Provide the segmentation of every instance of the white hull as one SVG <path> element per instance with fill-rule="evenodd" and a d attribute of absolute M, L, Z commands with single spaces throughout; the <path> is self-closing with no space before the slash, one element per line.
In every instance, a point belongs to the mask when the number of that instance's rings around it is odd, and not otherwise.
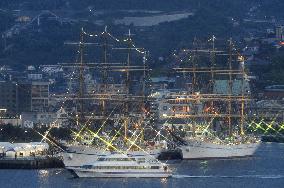
<path fill-rule="evenodd" d="M 98 158 L 95 162 L 91 164 L 87 164 L 80 167 L 67 167 L 67 169 L 72 170 L 78 177 L 83 178 L 141 178 L 166 178 L 171 176 L 171 170 L 168 169 L 168 166 L 148 156 L 146 157 L 136 157 L 130 156 L 123 154 L 111 154 Z"/>
<path fill-rule="evenodd" d="M 200 141 L 189 141 L 187 146 L 180 146 L 181 151 L 182 149 L 183 159 L 196 159 L 217 158 L 226 158 L 243 157 L 250 156 L 254 155 L 255 151 L 256 151 L 260 144 L 260 142 L 258 143 L 242 144 L 235 145 L 217 144 L 208 142 Z"/>
<path fill-rule="evenodd" d="M 80 167 L 86 164 L 90 164 L 96 161 L 99 157 L 103 155 L 108 155 L 112 153 L 110 151 L 100 150 L 96 148 L 92 147 L 82 146 L 72 146 L 71 148 L 70 146 L 71 152 L 63 152 L 62 154 L 63 158 L 63 162 L 66 168 L 67 167 Z M 154 158 L 158 158 L 158 157 L 163 150 L 164 149 L 152 149 L 154 150 L 138 151 L 129 151 L 128 150 L 127 155 L 132 155 L 138 157 L 152 156 Z"/>
<path fill-rule="evenodd" d="M 73 169 L 74 173 L 76 173 L 77 176 L 81 178 L 167 178 L 171 176 L 171 174 L 170 173 L 162 172 L 156 171 L 158 172 L 151 172 L 147 171 L 143 172 L 139 171 L 139 172 L 132 171 L 128 171 L 124 172 L 123 171 L 119 172 L 120 171 L 114 172 L 115 171 L 104 172 L 100 172 L 77 169 Z"/>

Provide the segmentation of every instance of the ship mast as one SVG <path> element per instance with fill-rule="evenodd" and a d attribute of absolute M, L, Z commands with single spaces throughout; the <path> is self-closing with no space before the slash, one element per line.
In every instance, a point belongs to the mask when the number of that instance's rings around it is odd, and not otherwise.
<path fill-rule="evenodd" d="M 213 72 L 215 65 L 216 54 L 215 51 L 215 38 L 214 34 L 210 40 L 212 41 L 212 52 L 211 50 L 210 54 L 211 69 L 210 70 L 211 74 L 211 78 L 210 82 L 211 90 L 212 94 L 214 91 L 214 70 Z M 214 101 L 212 100 L 210 105 L 212 110 L 213 110 L 214 106 Z"/>
<path fill-rule="evenodd" d="M 245 93 L 244 95 L 245 91 L 244 87 L 245 77 L 245 72 L 244 61 L 244 57 L 242 56 L 238 57 L 240 58 L 240 64 L 242 73 L 241 84 L 241 96 L 242 94 L 241 99 L 242 97 L 241 104 L 241 115 L 240 130 L 240 134 L 243 135 L 244 135 L 244 112 L 245 108 L 244 110 L 245 104 Z"/>
<path fill-rule="evenodd" d="M 228 123 L 229 133 L 229 137 L 233 136 L 232 135 L 232 116 L 231 118 L 232 110 L 232 99 L 231 101 L 232 95 L 232 89 L 233 85 L 232 76 L 232 59 L 233 43 L 231 38 L 229 41 L 229 57 L 228 61 L 229 67 L 229 80 L 228 87 L 229 85 L 228 90 Z"/>
<path fill-rule="evenodd" d="M 171 118 L 181 118 L 179 117 L 188 118 L 192 118 L 192 120 L 199 118 L 211 118 L 212 122 L 214 118 L 224 118 L 227 123 L 227 132 L 230 137 L 233 135 L 233 123 L 236 118 L 240 118 L 240 133 L 244 135 L 245 107 L 245 101 L 249 100 L 245 95 L 244 86 L 245 72 L 243 64 L 243 58 L 241 63 L 242 67 L 237 69 L 233 69 L 233 63 L 236 57 L 240 58 L 240 53 L 234 53 L 234 48 L 232 39 L 229 40 L 228 54 L 223 51 L 217 51 L 215 45 L 215 37 L 213 36 L 211 40 L 213 44 L 212 45 L 212 49 L 206 50 L 201 49 L 185 50 L 193 54 L 192 63 L 192 67 L 188 68 L 184 67 L 178 68 L 174 68 L 177 72 L 184 73 L 188 72 L 192 74 L 192 94 L 187 96 L 186 98 L 180 99 L 178 94 L 175 98 L 174 94 L 171 99 L 166 99 L 169 101 L 174 101 L 178 100 L 178 102 L 183 101 L 185 105 L 190 101 L 192 101 L 193 107 L 192 114 L 180 114 L 166 117 Z M 195 75 L 199 73 L 207 73 L 211 75 L 211 79 L 209 81 L 210 87 L 213 91 L 212 94 L 196 93 L 196 85 L 197 79 Z M 214 82 L 216 75 L 221 77 L 228 76 L 227 85 L 227 90 L 226 94 L 219 94 L 214 92 Z M 209 53 L 210 57 L 210 61 L 211 67 L 209 68 L 196 66 L 196 52 Z M 234 97 L 233 88 L 233 79 L 238 75 L 243 75 L 241 82 L 242 82 L 242 94 Z M 204 104 L 209 103 L 213 109 L 207 108 L 205 112 L 209 112 L 204 114 L 200 114 L 196 112 L 197 101 L 203 101 Z M 220 56 L 224 56 L 228 57 L 226 69 L 220 67 L 216 67 L 216 61 L 215 59 L 217 55 Z M 219 112 L 215 111 L 215 107 L 212 105 L 216 105 L 220 103 L 227 105 L 227 108 L 223 109 L 221 105 L 218 110 Z M 236 104 L 241 104 L 239 113 L 234 113 L 233 105 L 238 105 Z M 192 129 L 193 135 L 194 133 L 195 129 L 193 120 Z M 216 101 L 220 101 L 217 104 Z"/>
<path fill-rule="evenodd" d="M 131 51 L 134 50 L 139 51 L 137 52 L 144 53 L 139 50 L 144 50 L 141 48 L 136 48 L 134 44 L 131 36 L 132 36 L 130 29 L 129 29 L 128 33 L 125 40 L 123 40 L 127 43 L 127 47 L 125 48 L 116 48 L 114 49 L 121 50 L 126 50 L 127 52 L 127 60 L 123 67 L 122 72 L 125 72 L 125 85 L 126 97 L 124 101 L 124 136 L 125 140 L 127 140 L 127 136 L 128 128 L 130 120 L 129 113 L 129 108 L 130 94 L 131 81 L 130 78 L 130 71 L 138 71 L 145 70 L 144 68 L 142 69 L 138 67 L 140 66 L 131 66 Z M 143 67 L 146 66 L 144 63 Z M 143 74 L 146 75 L 146 72 Z"/>
<path fill-rule="evenodd" d="M 126 39 L 128 45 L 127 52 L 127 66 L 125 70 L 126 70 L 126 78 L 125 82 L 126 92 L 127 97 L 129 96 L 130 88 L 130 74 L 129 70 L 131 61 L 131 52 L 132 44 L 131 33 L 130 28 Z M 124 129 L 125 133 L 124 138 L 127 139 L 127 135 L 129 123 L 129 103 L 127 100 L 125 103 L 124 115 L 125 115 Z"/>
<path fill-rule="evenodd" d="M 103 91 L 105 95 L 107 92 L 107 87 L 108 75 L 107 71 L 108 67 L 107 62 L 108 64 L 107 59 L 107 53 L 108 41 L 108 37 L 107 26 L 105 26 L 105 29 L 103 33 L 102 32 L 104 42 L 103 45 L 103 67 L 102 65 L 103 69 L 102 81 L 103 87 Z M 102 115 L 105 116 L 106 110 L 106 102 L 103 98 L 102 103 Z"/>
<path fill-rule="evenodd" d="M 115 40 L 116 42 L 120 42 L 120 40 L 114 37 L 109 33 L 107 31 L 107 26 L 104 31 L 98 35 L 92 34 L 87 33 L 82 29 L 80 36 L 80 42 L 72 43 L 68 44 L 77 44 L 79 47 L 78 53 L 79 57 L 76 63 L 63 63 L 62 66 L 67 67 L 77 67 L 78 72 L 79 86 L 79 91 L 77 95 L 75 94 L 69 96 L 56 96 L 59 97 L 64 97 L 64 99 L 77 100 L 79 103 L 79 110 L 83 117 L 86 104 L 84 100 L 97 100 L 100 104 L 103 100 L 103 116 L 94 117 L 92 112 L 92 117 L 87 119 L 96 118 L 96 119 L 101 118 L 106 119 L 97 132 L 102 131 L 108 119 L 117 119 L 117 117 L 111 117 L 111 115 L 114 111 L 106 118 L 105 114 L 107 109 L 105 109 L 105 102 L 109 100 L 116 102 L 120 105 L 124 107 L 121 111 L 123 116 L 118 118 L 123 121 L 119 131 L 124 129 L 124 139 L 127 143 L 133 137 L 128 138 L 129 127 L 135 117 L 141 118 L 141 116 L 134 116 L 137 114 L 130 114 L 130 109 L 134 104 L 139 103 L 139 107 L 142 101 L 144 108 L 146 97 L 146 92 L 145 94 L 146 87 L 145 83 L 146 79 L 146 65 L 147 57 L 148 53 L 145 52 L 143 48 L 136 48 L 131 37 L 132 35 L 129 29 L 127 37 L 124 41 L 128 46 L 121 48 L 113 48 L 111 49 L 126 50 L 127 52 L 127 60 L 122 63 L 108 63 L 108 55 L 107 51 L 109 45 L 108 36 Z M 92 45 L 96 43 L 91 43 L 85 42 L 85 35 L 91 37 L 100 37 L 105 42 L 99 45 L 103 47 L 103 55 L 101 63 L 85 63 L 84 52 L 84 47 L 88 45 Z M 96 69 L 97 68 L 101 70 L 102 82 L 102 91 L 106 93 L 91 94 L 85 95 L 85 81 L 84 74 L 86 69 L 85 66 L 88 66 L 88 68 Z M 108 72 L 119 72 L 124 75 L 125 92 L 121 94 L 120 93 L 116 94 L 111 93 L 107 94 L 108 90 L 107 86 L 108 82 Z M 143 95 L 139 96 L 133 95 L 130 88 L 131 86 L 131 78 L 130 71 L 143 71 L 143 83 L 142 87 Z M 143 60 L 143 66 L 131 66 L 131 53 L 133 49 L 140 53 L 144 55 Z M 76 115 L 78 124 L 79 126 L 79 118 L 84 119 Z M 119 105 L 116 105 L 115 109 Z M 143 128 L 141 132 L 139 135 L 141 135 Z M 141 106 L 139 109 L 141 110 Z M 136 123 L 138 124 L 142 122 Z M 82 128 L 80 132 L 82 132 Z"/>
<path fill-rule="evenodd" d="M 149 52 L 145 51 L 144 50 L 143 61 L 143 75 L 142 88 L 143 104 L 142 108 L 145 108 L 146 98 L 146 67 L 147 57 Z"/>
<path fill-rule="evenodd" d="M 127 55 L 127 61 L 126 76 L 126 86 L 127 94 L 129 94 L 130 90 L 130 74 L 129 69 L 131 61 L 131 55 L 132 45 L 133 45 L 131 36 L 132 36 L 130 29 L 129 30 L 129 34 L 128 32 L 127 38 L 126 40 L 128 44 Z"/>
<path fill-rule="evenodd" d="M 192 94 L 194 94 L 196 89 L 196 81 L 197 83 L 196 78 L 196 72 L 197 56 L 197 41 L 195 40 L 197 40 L 195 37 L 193 44 L 193 45 L 195 48 L 195 50 L 193 50 L 193 54 L 192 67 L 192 71 L 193 75 L 192 80 Z"/>
<path fill-rule="evenodd" d="M 83 27 L 81 30 L 79 46 L 80 60 L 79 79 L 79 87 L 80 109 L 80 115 L 79 115 L 81 122 L 84 118 L 84 101 L 83 99 L 85 90 L 84 85 L 85 85 L 84 74 L 84 46 L 85 48 L 84 39 L 84 34 Z"/>
<path fill-rule="evenodd" d="M 79 48 L 78 51 L 79 56 L 75 63 L 62 63 L 61 66 L 63 67 L 77 69 L 78 71 L 78 75 L 77 80 L 78 78 L 79 87 L 77 93 L 74 97 L 73 95 L 73 100 L 76 99 L 76 104 L 78 105 L 79 111 L 77 108 L 76 120 L 78 128 L 82 128 L 78 125 L 85 121 L 85 104 L 86 104 L 84 100 L 92 98 L 87 97 L 85 93 L 86 92 L 85 87 L 85 73 L 86 65 L 84 55 L 85 57 L 85 47 L 88 45 L 93 45 L 96 43 L 91 43 L 85 42 L 85 36 L 86 34 L 83 27 L 82 29 L 81 27 L 80 38 L 79 42 L 66 42 L 63 44 L 72 45 L 78 45 Z M 64 98 L 66 99 L 68 98 L 65 94 Z M 75 71 L 72 73 L 75 74 Z"/>
<path fill-rule="evenodd" d="M 196 49 L 193 51 L 192 70 L 193 72 L 192 83 L 192 95 L 196 97 L 197 93 L 196 92 L 197 81 L 196 78 L 196 70 L 197 58 L 197 54 L 198 48 L 197 50 L 198 45 L 197 42 L 197 38 L 195 38 L 193 43 L 193 47 Z M 192 122 L 192 136 L 195 137 L 196 131 L 196 118 L 192 118 L 195 120 L 193 121 Z M 198 113 L 197 101 L 194 101 L 194 105 L 193 103 L 194 109 L 194 114 L 197 115 Z"/>

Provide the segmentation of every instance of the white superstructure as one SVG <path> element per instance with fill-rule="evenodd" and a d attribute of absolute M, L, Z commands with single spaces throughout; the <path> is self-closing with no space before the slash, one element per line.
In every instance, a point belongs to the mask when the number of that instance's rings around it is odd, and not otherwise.
<path fill-rule="evenodd" d="M 109 155 L 98 157 L 96 161 L 92 163 L 86 164 L 81 167 L 70 167 L 67 169 L 74 171 L 78 177 L 95 177 L 100 178 L 104 177 L 111 178 L 131 178 L 129 177 L 136 178 L 166 178 L 171 176 L 171 172 L 166 164 L 164 164 L 154 159 L 147 157 L 133 157 L 128 155 L 120 154 L 109 154 Z"/>
<path fill-rule="evenodd" d="M 107 150 L 105 149 L 107 148 L 100 148 L 102 149 L 93 146 L 77 145 L 78 146 L 74 145 L 73 146 L 69 146 L 69 150 L 62 153 L 63 159 L 64 164 L 66 168 L 71 167 L 79 167 L 85 164 L 89 164 L 95 161 L 101 156 L 107 155 L 111 154 L 111 151 Z M 130 156 L 137 157 L 150 156 L 154 159 L 156 159 L 164 149 L 161 147 L 157 147 L 155 148 L 146 148 L 143 150 L 139 150 L 135 151 L 131 150 L 127 150 L 125 153 Z"/>

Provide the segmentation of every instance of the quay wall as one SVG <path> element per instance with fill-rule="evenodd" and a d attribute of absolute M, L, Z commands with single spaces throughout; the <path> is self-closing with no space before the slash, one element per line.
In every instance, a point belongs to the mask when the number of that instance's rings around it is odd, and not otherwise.
<path fill-rule="evenodd" d="M 38 158 L 16 158 L 18 159 L 12 158 L 1 158 L 0 161 L 0 169 L 37 169 L 56 168 L 63 168 L 64 166 L 64 165 L 61 159 L 56 157 L 42 157 Z"/>

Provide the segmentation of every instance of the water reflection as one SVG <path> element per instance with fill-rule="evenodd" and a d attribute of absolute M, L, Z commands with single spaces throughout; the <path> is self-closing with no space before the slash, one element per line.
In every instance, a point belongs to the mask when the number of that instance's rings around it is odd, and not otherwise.
<path fill-rule="evenodd" d="M 38 173 L 38 180 L 40 185 L 43 186 L 47 184 L 48 183 L 48 179 L 50 175 L 50 174 L 49 170 L 39 170 Z"/>
<path fill-rule="evenodd" d="M 207 173 L 209 169 L 208 165 L 208 161 L 201 161 L 200 164 L 200 170 L 204 173 L 202 174 L 206 174 Z"/>
<path fill-rule="evenodd" d="M 39 177 L 45 179 L 49 176 L 49 171 L 47 170 L 39 170 Z"/>

